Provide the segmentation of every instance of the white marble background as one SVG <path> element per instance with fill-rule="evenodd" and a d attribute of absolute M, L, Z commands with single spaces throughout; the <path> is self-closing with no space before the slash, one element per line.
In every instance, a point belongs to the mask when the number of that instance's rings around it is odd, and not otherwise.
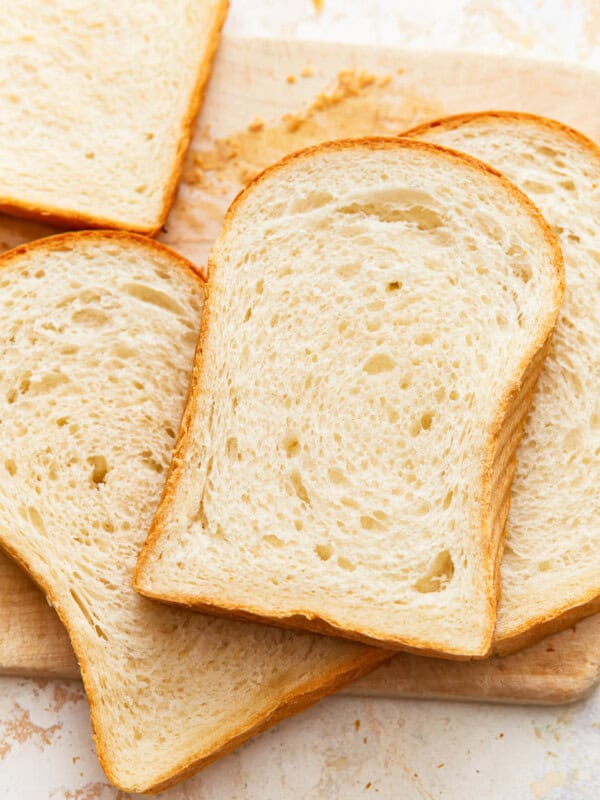
<path fill-rule="evenodd" d="M 377 798 L 395 800 L 588 800 L 600 798 L 600 691 L 586 701 L 564 708 L 509 707 L 479 704 L 330 698 L 298 717 L 286 721 L 192 779 L 160 796 L 166 800 L 281 800 Z M 388 44 L 414 48 L 434 48 L 509 53 L 570 61 L 600 68 L 600 0 L 323 0 L 232 0 L 226 30 L 228 34 Z M 21 800 L 125 800 L 129 797 L 111 788 L 98 765 L 91 740 L 86 701 L 79 685 L 0 678 L 0 799 Z"/>

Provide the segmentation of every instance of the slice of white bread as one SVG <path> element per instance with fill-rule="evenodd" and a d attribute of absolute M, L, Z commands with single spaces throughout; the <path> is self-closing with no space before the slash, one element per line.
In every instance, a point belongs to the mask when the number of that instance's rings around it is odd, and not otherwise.
<path fill-rule="evenodd" d="M 99 232 L 61 235 L 13 250 L 0 259 L 0 413 L 3 449 L 0 465 L 0 543 L 43 588 L 70 634 L 88 694 L 99 757 L 110 780 L 125 791 L 156 791 L 182 778 L 276 720 L 307 705 L 385 658 L 383 653 L 359 645 L 214 618 L 167 607 L 136 595 L 131 585 L 135 561 L 158 502 L 185 399 L 203 303 L 203 282 L 180 256 L 148 239 L 128 234 Z"/>
<path fill-rule="evenodd" d="M 564 254 L 567 286 L 565 301 L 519 451 L 505 550 L 501 571 L 502 593 L 496 628 L 496 649 L 502 653 L 517 649 L 600 609 L 600 148 L 580 133 L 548 119 L 518 113 L 492 112 L 447 118 L 413 130 L 408 134 L 469 153 L 499 168 L 534 200 L 559 237 Z"/>
<path fill-rule="evenodd" d="M 0 28 L 0 211 L 77 227 L 113 227 L 152 233 L 161 228 L 172 202 L 227 10 L 228 0 L 147 0 L 143 3 L 108 0 L 99 3 L 64 0 L 21 0 L 1 6 Z"/>
<path fill-rule="evenodd" d="M 556 239 L 532 203 L 502 176 L 472 159 L 421 143 L 378 138 L 324 144 L 287 158 L 260 175 L 233 203 L 211 256 L 208 303 L 190 397 L 166 490 L 136 572 L 136 587 L 147 596 L 390 645 L 458 656 L 484 656 L 492 640 L 497 598 L 497 553 L 506 518 L 516 445 L 563 294 L 562 260 Z"/>

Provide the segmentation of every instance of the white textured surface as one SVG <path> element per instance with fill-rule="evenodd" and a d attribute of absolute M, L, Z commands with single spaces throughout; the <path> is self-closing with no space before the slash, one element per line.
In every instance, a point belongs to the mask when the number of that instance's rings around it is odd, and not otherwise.
<path fill-rule="evenodd" d="M 600 696 L 598 692 L 586 702 L 567 708 L 549 709 L 415 701 L 396 701 L 333 698 L 268 732 L 182 786 L 162 795 L 169 800 L 281 800 L 315 797 L 352 799 L 373 796 L 395 800 L 460 800 L 471 797 L 499 800 L 596 800 L 600 783 Z M 308 0 L 233 2 L 226 32 L 237 35 L 262 35 L 394 44 L 399 46 L 457 48 L 564 59 L 600 68 L 600 5 L 597 0 L 423 0 L 372 0 L 364 4 L 327 0 L 319 18 Z M 97 763 L 90 735 L 87 708 L 80 686 L 0 678 L 0 798 L 30 800 L 127 800 L 109 787 Z"/>

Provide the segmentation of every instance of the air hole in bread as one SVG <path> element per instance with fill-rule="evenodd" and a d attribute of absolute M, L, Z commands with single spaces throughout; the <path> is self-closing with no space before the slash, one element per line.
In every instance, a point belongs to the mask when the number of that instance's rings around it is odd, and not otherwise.
<path fill-rule="evenodd" d="M 341 469 L 337 468 L 330 468 L 328 471 L 328 476 L 331 482 L 337 485 L 348 485 L 348 480 L 345 474 Z"/>
<path fill-rule="evenodd" d="M 539 562 L 538 567 L 539 571 L 544 572 L 546 572 L 550 570 L 552 565 L 550 561 L 546 560 Z"/>
<path fill-rule="evenodd" d="M 109 316 L 101 310 L 92 308 L 83 308 L 74 312 L 71 317 L 72 322 L 91 326 L 92 327 L 101 327 L 109 321 Z"/>
<path fill-rule="evenodd" d="M 28 371 L 23 376 L 19 384 L 19 390 L 21 394 L 26 394 L 29 390 L 31 384 L 30 380 L 32 372 Z"/>
<path fill-rule="evenodd" d="M 416 503 L 415 506 L 415 513 L 419 516 L 424 516 L 431 511 L 431 502 L 423 500 Z"/>
<path fill-rule="evenodd" d="M 453 498 L 453 491 L 451 490 L 449 491 L 448 491 L 444 498 L 442 505 L 443 509 L 446 510 L 449 508 L 452 502 Z"/>
<path fill-rule="evenodd" d="M 356 276 L 360 272 L 361 268 L 361 264 L 357 262 L 352 263 L 344 264 L 336 268 L 336 272 L 340 277 L 345 279 L 350 278 Z"/>
<path fill-rule="evenodd" d="M 87 461 L 92 467 L 91 481 L 97 486 L 104 483 L 108 469 L 106 458 L 102 455 L 96 455 L 88 457 Z"/>
<path fill-rule="evenodd" d="M 4 463 L 5 468 L 11 477 L 15 475 L 17 471 L 17 465 L 13 459 L 6 459 Z"/>
<path fill-rule="evenodd" d="M 373 516 L 367 515 L 360 515 L 360 525 L 363 530 L 372 531 L 381 531 L 385 530 L 385 526 L 383 525 L 377 520 Z"/>
<path fill-rule="evenodd" d="M 323 561 L 328 561 L 333 554 L 333 549 L 329 545 L 325 544 L 317 544 L 314 548 L 316 555 Z"/>
<path fill-rule="evenodd" d="M 225 450 L 228 457 L 233 460 L 241 460 L 241 455 L 239 451 L 238 440 L 236 437 L 229 437 L 226 442 Z"/>
<path fill-rule="evenodd" d="M 322 191 L 317 191 L 306 194 L 302 197 L 297 198 L 290 208 L 290 213 L 301 213 L 318 209 L 331 202 L 334 200 L 334 196 L 328 192 Z"/>
<path fill-rule="evenodd" d="M 407 199 L 403 197 L 404 192 L 397 192 L 395 197 L 393 191 L 388 200 L 379 202 L 364 202 L 356 201 L 337 209 L 337 213 L 362 217 L 371 217 L 382 223 L 403 223 L 417 227 L 420 231 L 430 231 L 443 226 L 444 220 L 438 213 L 428 206 L 417 203 L 402 207 L 400 204 Z"/>
<path fill-rule="evenodd" d="M 403 286 L 403 285 L 402 281 L 397 280 L 395 281 L 389 282 L 386 287 L 386 291 L 390 292 L 394 292 L 400 290 Z"/>
<path fill-rule="evenodd" d="M 419 346 L 431 345 L 434 341 L 434 336 L 430 333 L 421 333 L 416 336 L 414 342 Z"/>
<path fill-rule="evenodd" d="M 429 411 L 424 413 L 421 417 L 420 422 L 421 428 L 424 430 L 430 430 L 434 416 L 433 412 Z"/>
<path fill-rule="evenodd" d="M 340 568 L 347 571 L 353 571 L 356 569 L 356 565 L 352 561 L 347 558 L 343 556 L 338 556 L 337 563 Z"/>
<path fill-rule="evenodd" d="M 250 308 L 248 308 L 245 313 L 244 317 L 243 322 L 248 322 L 250 319 L 252 315 L 252 309 Z"/>
<path fill-rule="evenodd" d="M 521 187 L 524 191 L 529 192 L 535 195 L 538 194 L 551 194 L 555 191 L 552 186 L 539 181 L 529 180 L 525 180 L 521 182 Z"/>
<path fill-rule="evenodd" d="M 438 592 L 444 590 L 453 578 L 455 569 L 452 558 L 448 550 L 443 550 L 436 555 L 429 564 L 427 572 L 415 582 L 414 587 L 419 593 L 427 593 Z"/>
<path fill-rule="evenodd" d="M 373 375 L 378 374 L 395 369 L 396 363 L 388 354 L 380 353 L 371 357 L 363 366 L 363 370 L 369 374 Z"/>
<path fill-rule="evenodd" d="M 141 301 L 163 309 L 169 312 L 182 316 L 186 316 L 184 309 L 171 297 L 165 293 L 144 284 L 126 284 L 122 289 L 129 295 Z"/>
<path fill-rule="evenodd" d="M 290 474 L 290 479 L 293 489 L 298 497 L 304 504 L 309 505 L 311 504 L 309 495 L 304 485 L 299 470 L 293 470 Z"/>
<path fill-rule="evenodd" d="M 36 507 L 30 506 L 28 510 L 29 518 L 34 526 L 42 535 L 46 535 L 46 529 L 42 517 Z"/>
<path fill-rule="evenodd" d="M 391 406 L 387 406 L 386 411 L 387 418 L 390 423 L 396 423 L 400 417 L 399 413 L 396 409 Z"/>
<path fill-rule="evenodd" d="M 284 449 L 288 458 L 291 458 L 296 456 L 300 453 L 301 449 L 298 439 L 294 436 L 289 436 L 284 439 L 283 444 Z"/>

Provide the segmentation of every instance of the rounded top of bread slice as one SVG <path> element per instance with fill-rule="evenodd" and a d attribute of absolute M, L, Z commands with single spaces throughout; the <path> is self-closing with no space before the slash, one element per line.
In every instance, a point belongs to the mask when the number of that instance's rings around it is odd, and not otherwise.
<path fill-rule="evenodd" d="M 495 616 L 497 551 L 506 511 L 513 453 L 542 353 L 555 322 L 563 290 L 562 258 L 555 237 L 533 204 L 500 174 L 472 159 L 428 144 L 375 138 L 328 143 L 294 154 L 265 171 L 235 199 L 209 261 L 208 305 L 185 427 L 161 507 L 138 566 L 137 587 L 151 596 L 402 647 L 455 655 L 482 655 L 489 647 Z"/>

